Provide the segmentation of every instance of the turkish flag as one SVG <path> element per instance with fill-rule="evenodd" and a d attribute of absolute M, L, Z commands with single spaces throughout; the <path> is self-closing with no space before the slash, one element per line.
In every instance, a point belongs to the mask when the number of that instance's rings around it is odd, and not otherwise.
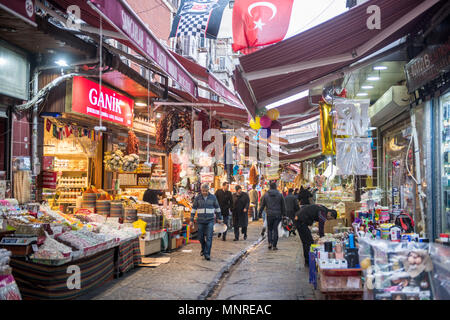
<path fill-rule="evenodd" d="M 251 0 L 236 0 L 233 9 L 232 21 L 233 33 L 233 43 L 232 47 L 234 52 L 240 51 L 245 54 L 255 51 L 256 47 L 264 46 L 279 42 L 285 38 L 289 27 L 294 0 L 271 0 L 267 1 Z"/>

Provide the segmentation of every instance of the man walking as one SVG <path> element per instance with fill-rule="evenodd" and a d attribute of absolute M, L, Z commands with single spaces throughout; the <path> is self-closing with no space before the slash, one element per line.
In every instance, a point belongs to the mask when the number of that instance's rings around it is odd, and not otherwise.
<path fill-rule="evenodd" d="M 224 222 L 227 226 L 229 228 L 230 209 L 232 208 L 233 200 L 232 194 L 229 190 L 229 186 L 228 182 L 223 182 L 222 187 L 222 188 L 216 191 L 215 195 L 218 201 L 223 219 Z M 222 235 L 222 241 L 226 241 L 227 230 L 223 234 L 219 233 L 218 237 L 219 239 Z"/>
<path fill-rule="evenodd" d="M 311 203 L 311 198 L 314 196 L 305 188 L 302 187 L 304 186 L 301 186 L 300 191 L 298 195 L 298 198 L 300 202 L 300 205 L 310 205 Z"/>
<path fill-rule="evenodd" d="M 233 218 L 233 222 L 235 237 L 234 241 L 239 241 L 239 228 L 241 228 L 244 236 L 244 240 L 248 239 L 247 238 L 248 216 L 248 210 L 250 202 L 249 197 L 247 193 L 243 192 L 241 186 L 237 185 L 235 188 L 236 192 L 233 196 L 233 205 L 232 210 Z"/>
<path fill-rule="evenodd" d="M 250 190 L 249 195 L 250 200 L 250 204 L 253 205 L 253 221 L 258 221 L 258 193 L 256 190 L 256 184 L 252 185 L 252 190 Z"/>
<path fill-rule="evenodd" d="M 277 186 L 275 182 L 270 184 L 270 189 L 263 197 L 261 202 L 260 215 L 265 208 L 266 210 L 266 214 L 268 235 L 269 249 L 277 250 L 278 234 L 278 226 L 281 221 L 282 217 L 286 215 L 286 208 L 284 199 L 281 193 L 277 190 Z"/>
<path fill-rule="evenodd" d="M 302 206 L 300 210 L 296 214 L 295 218 L 295 222 L 301 241 L 302 241 L 304 257 L 306 266 L 309 266 L 309 253 L 311 244 L 313 244 L 313 240 L 310 229 L 307 227 L 311 226 L 315 222 L 319 222 L 319 236 L 322 237 L 324 236 L 324 229 L 325 221 L 328 220 L 337 219 L 337 214 L 336 210 L 327 209 L 325 206 L 313 204 L 315 205 L 308 205 Z"/>
<path fill-rule="evenodd" d="M 295 213 L 300 209 L 298 199 L 299 198 L 294 195 L 294 191 L 291 187 L 288 191 L 288 194 L 285 198 L 287 216 L 294 222 L 295 217 Z M 295 230 L 294 228 L 293 230 L 289 231 L 289 235 L 294 234 L 294 236 L 296 235 Z"/>
<path fill-rule="evenodd" d="M 191 226 L 192 226 L 196 211 L 197 212 L 198 220 L 198 233 L 202 249 L 201 254 L 205 259 L 209 261 L 211 251 L 213 234 L 214 222 L 216 217 L 218 223 L 222 223 L 222 217 L 220 207 L 216 197 L 209 192 L 209 185 L 204 183 L 201 187 L 201 193 L 195 198 L 192 209 L 191 216 Z"/>

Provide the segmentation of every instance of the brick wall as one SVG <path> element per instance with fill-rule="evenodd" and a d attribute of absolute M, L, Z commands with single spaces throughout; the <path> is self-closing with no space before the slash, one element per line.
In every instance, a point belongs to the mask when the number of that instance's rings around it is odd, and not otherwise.
<path fill-rule="evenodd" d="M 167 45 L 170 42 L 168 41 L 171 27 L 172 18 L 172 14 L 170 10 L 166 4 L 161 0 L 149 0 L 145 1 L 139 0 L 126 0 L 129 4 L 138 15 L 149 27 L 155 36 L 159 39 L 165 40 Z"/>

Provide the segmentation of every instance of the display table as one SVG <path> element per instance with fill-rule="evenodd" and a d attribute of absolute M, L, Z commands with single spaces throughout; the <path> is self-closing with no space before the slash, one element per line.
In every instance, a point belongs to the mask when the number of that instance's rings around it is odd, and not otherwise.
<path fill-rule="evenodd" d="M 141 253 L 139 241 L 138 237 L 124 242 L 119 245 L 119 246 L 115 248 L 115 276 L 117 277 L 131 270 L 136 266 L 141 263 Z"/>
<path fill-rule="evenodd" d="M 111 248 L 93 255 L 59 266 L 54 266 L 42 265 L 34 263 L 17 258 L 11 258 L 10 265 L 13 270 L 13 275 L 19 288 L 23 299 L 32 300 L 39 299 L 44 300 L 48 299 L 61 300 L 74 299 L 112 280 L 114 275 L 114 252 L 117 248 Z M 80 289 L 69 289 L 67 284 L 74 276 L 74 272 L 69 269 L 70 266 L 78 266 L 81 272 L 80 279 Z"/>
<path fill-rule="evenodd" d="M 363 291 L 361 278 L 362 276 L 362 269 L 322 269 L 319 267 L 317 272 L 320 292 L 324 295 L 326 300 L 362 300 L 363 296 Z"/>

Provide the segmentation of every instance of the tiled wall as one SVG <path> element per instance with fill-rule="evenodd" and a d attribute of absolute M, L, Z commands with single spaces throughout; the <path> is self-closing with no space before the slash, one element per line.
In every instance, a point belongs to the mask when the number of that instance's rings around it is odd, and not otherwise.
<path fill-rule="evenodd" d="M 12 155 L 13 157 L 22 156 L 31 156 L 31 131 L 30 122 L 28 119 L 27 114 L 20 115 L 16 114 L 13 114 L 13 122 L 12 126 L 13 134 L 13 146 Z"/>

